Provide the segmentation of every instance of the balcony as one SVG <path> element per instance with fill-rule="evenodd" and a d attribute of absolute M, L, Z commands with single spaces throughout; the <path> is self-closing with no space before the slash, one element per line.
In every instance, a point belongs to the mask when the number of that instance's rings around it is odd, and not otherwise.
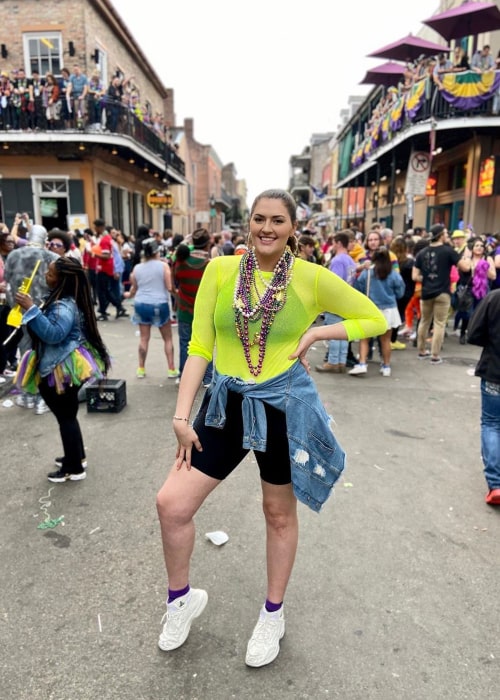
<path fill-rule="evenodd" d="M 429 78 L 418 81 L 407 95 L 399 95 L 392 105 L 376 117 L 377 109 L 384 97 L 384 91 L 379 88 L 373 91 L 357 113 L 339 134 L 340 150 L 345 152 L 340 164 L 337 187 L 366 185 L 368 172 L 377 167 L 378 177 L 389 176 L 397 169 L 406 171 L 411 150 L 434 151 L 438 147 L 443 150 L 452 148 L 471 138 L 472 129 L 476 135 L 495 132 L 500 125 L 500 117 L 494 110 L 500 83 L 500 70 L 485 75 L 467 71 L 457 74 L 445 74 L 442 90 Z M 464 91 L 460 91 L 459 81 L 468 85 L 468 97 L 463 99 Z"/>
<path fill-rule="evenodd" d="M 171 184 L 186 184 L 185 175 L 185 164 L 172 146 L 163 140 L 153 127 L 143 122 L 133 113 L 119 104 L 108 105 L 101 121 L 93 124 L 89 123 L 82 124 L 80 128 L 65 128 L 62 119 L 55 120 L 51 125 L 46 122 L 45 109 L 41 103 L 36 104 L 33 112 L 22 113 L 19 107 L 3 111 L 0 120 L 0 150 L 16 155 L 43 155 L 48 153 L 55 156 L 60 160 L 82 160 L 85 155 L 91 154 L 95 156 L 116 157 L 144 171 L 148 171 L 161 180 L 165 179 Z"/>

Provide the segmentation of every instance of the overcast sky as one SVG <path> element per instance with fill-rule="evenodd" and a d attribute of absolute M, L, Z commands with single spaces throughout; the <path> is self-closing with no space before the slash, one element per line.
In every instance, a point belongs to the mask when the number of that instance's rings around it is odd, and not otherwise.
<path fill-rule="evenodd" d="M 288 188 L 289 158 L 307 146 L 313 133 L 335 132 L 340 122 L 340 111 L 346 107 L 350 95 L 364 95 L 371 89 L 359 84 L 368 69 L 381 63 L 384 59 L 368 59 L 366 55 L 411 33 L 416 34 L 422 29 L 422 21 L 438 11 L 439 0 L 378 0 L 374 2 L 319 0 L 312 2 L 292 0 L 253 0 L 247 3 L 230 0 L 111 0 L 165 85 L 174 89 L 177 125 L 182 125 L 185 118 L 194 118 L 194 137 L 199 142 L 212 145 L 223 163 L 234 162 L 238 177 L 247 181 L 249 205 L 260 191 L 269 187 Z"/>

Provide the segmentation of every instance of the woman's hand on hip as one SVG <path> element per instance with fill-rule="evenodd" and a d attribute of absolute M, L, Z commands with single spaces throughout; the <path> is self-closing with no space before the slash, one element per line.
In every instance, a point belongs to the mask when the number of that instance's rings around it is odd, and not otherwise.
<path fill-rule="evenodd" d="M 301 363 L 309 374 L 310 370 L 310 364 L 306 357 L 307 352 L 315 340 L 315 334 L 313 329 L 308 329 L 302 336 L 299 340 L 297 347 L 294 353 L 291 354 L 288 359 L 292 360 L 298 358 Z"/>

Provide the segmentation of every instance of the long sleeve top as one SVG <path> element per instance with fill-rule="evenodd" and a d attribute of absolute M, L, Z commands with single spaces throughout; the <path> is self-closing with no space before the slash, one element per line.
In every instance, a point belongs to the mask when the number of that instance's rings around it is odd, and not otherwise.
<path fill-rule="evenodd" d="M 211 361 L 216 346 L 215 366 L 219 373 L 249 381 L 263 381 L 273 378 L 289 369 L 296 362 L 287 358 L 296 350 L 299 339 L 321 313 L 327 311 L 342 317 L 348 340 L 355 340 L 365 337 L 375 337 L 384 333 L 387 327 L 386 321 L 380 310 L 366 297 L 323 266 L 306 262 L 298 258 L 294 261 L 292 278 L 287 290 L 287 297 L 284 307 L 277 313 L 268 335 L 262 371 L 257 378 L 252 376 L 246 362 L 241 342 L 236 333 L 234 310 L 232 306 L 241 258 L 237 256 L 220 256 L 211 260 L 206 267 L 195 301 L 193 329 L 188 352 Z M 250 323 L 252 335 L 260 330 L 260 322 Z M 262 272 L 263 281 L 270 283 L 273 273 Z M 253 362 L 257 360 L 258 348 L 255 344 L 251 349 Z M 264 289 L 261 281 L 256 278 L 256 283 L 262 293 Z"/>

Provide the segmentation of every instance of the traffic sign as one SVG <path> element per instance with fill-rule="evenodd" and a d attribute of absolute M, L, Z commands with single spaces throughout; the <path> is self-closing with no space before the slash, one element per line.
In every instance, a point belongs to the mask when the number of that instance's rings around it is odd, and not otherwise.
<path fill-rule="evenodd" d="M 405 189 L 405 195 L 425 195 L 426 191 L 427 181 L 430 174 L 431 162 L 431 157 L 429 153 L 421 151 L 412 151 L 410 155 L 408 166 Z"/>

